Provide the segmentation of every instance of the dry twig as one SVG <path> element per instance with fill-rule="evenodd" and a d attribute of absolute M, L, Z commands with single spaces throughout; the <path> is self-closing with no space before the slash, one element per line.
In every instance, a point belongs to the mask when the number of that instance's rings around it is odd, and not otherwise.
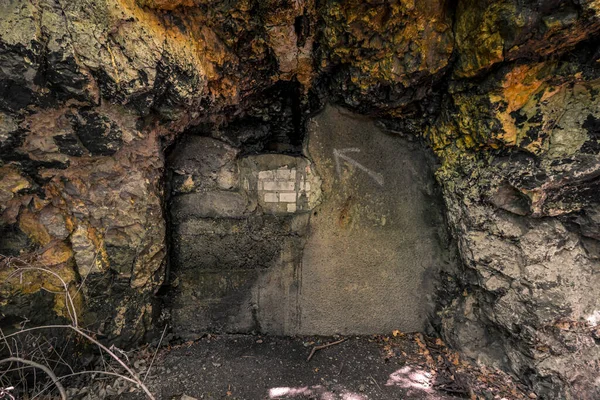
<path fill-rule="evenodd" d="M 169 325 L 165 325 L 165 326 L 158 344 L 154 354 L 147 371 L 144 377 L 143 381 L 145 382 L 147 378 L 152 366 L 154 362 L 159 349 L 167 329 L 167 326 Z"/>
<path fill-rule="evenodd" d="M 54 276 L 60 281 L 64 289 L 66 300 L 66 305 L 67 311 L 71 320 L 71 325 L 49 325 L 22 329 L 17 332 L 7 335 L 0 331 L 0 340 L 6 343 L 10 356 L 0 360 L 0 363 L 9 363 L 18 362 L 44 371 L 51 379 L 53 383 L 57 388 L 63 400 L 67 399 L 64 388 L 59 381 L 67 377 L 88 373 L 98 372 L 108 375 L 117 376 L 135 384 L 147 395 L 150 400 L 156 400 L 143 382 L 131 368 L 116 355 L 113 351 L 102 344 L 96 339 L 79 328 L 77 314 L 73 299 L 69 291 L 68 284 L 55 272 L 46 268 L 34 266 L 16 266 L 12 265 L 16 270 L 8 276 L 7 280 L 17 275 L 21 277 L 24 271 L 40 271 Z M 116 373 L 105 371 L 99 371 L 72 373 L 58 378 L 54 372 L 46 365 L 19 356 L 18 348 L 15 344 L 16 354 L 13 353 L 7 339 L 11 337 L 20 335 L 24 333 L 45 329 L 57 329 L 68 329 L 83 337 L 100 348 L 118 363 L 130 376 L 129 377 Z M 47 365 L 49 363 L 40 347 L 42 357 Z M 51 386 L 47 386 L 42 392 L 48 389 Z M 11 265 L 10 258 L 7 265 Z M 8 259 L 5 257 L 1 257 L 0 259 Z M 18 261 L 25 263 L 21 260 Z"/>
<path fill-rule="evenodd" d="M 341 343 L 347 340 L 347 338 L 344 338 L 337 341 L 333 342 L 327 344 L 314 346 L 309 355 L 306 361 L 309 362 L 313 356 L 316 352 L 316 351 L 324 349 Z"/>
<path fill-rule="evenodd" d="M 57 377 L 51 369 L 44 365 L 37 363 L 36 362 L 18 357 L 9 357 L 4 359 L 0 360 L 0 363 L 15 362 L 24 364 L 29 365 L 35 368 L 37 368 L 45 372 L 51 379 L 58 390 L 61 396 L 62 400 L 67 400 L 67 396 L 66 392 L 64 388 Z"/>

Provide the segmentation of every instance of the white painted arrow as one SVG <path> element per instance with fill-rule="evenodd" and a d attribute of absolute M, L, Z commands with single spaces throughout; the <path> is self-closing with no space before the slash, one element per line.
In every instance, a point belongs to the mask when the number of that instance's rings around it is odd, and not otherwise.
<path fill-rule="evenodd" d="M 336 170 L 339 178 L 341 175 L 341 164 L 340 159 L 342 159 L 351 165 L 355 167 L 360 169 L 365 172 L 381 186 L 383 186 L 384 182 L 384 178 L 382 174 L 376 172 L 369 169 L 348 156 L 346 153 L 359 153 L 362 151 L 358 148 L 348 148 L 340 150 L 334 148 L 333 153 L 335 159 L 336 165 Z"/>

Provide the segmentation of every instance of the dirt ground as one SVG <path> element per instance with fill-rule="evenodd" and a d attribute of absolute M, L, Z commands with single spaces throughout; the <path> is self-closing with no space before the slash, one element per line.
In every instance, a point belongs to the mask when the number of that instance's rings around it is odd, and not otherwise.
<path fill-rule="evenodd" d="M 459 359 L 457 355 L 446 348 L 441 341 L 417 335 L 406 335 L 398 333 L 394 336 L 344 337 L 321 338 L 291 338 L 233 335 L 209 335 L 197 341 L 164 348 L 158 352 L 147 381 L 149 387 L 158 399 L 164 400 L 193 398 L 198 399 L 258 400 L 267 399 L 369 400 L 412 399 L 442 400 L 462 398 L 475 399 L 514 399 L 535 398 L 535 394 L 525 392 L 505 374 L 480 368 Z M 111 398 L 118 399 L 143 399 L 140 393 L 125 393 Z M 341 342 L 315 351 L 311 359 L 306 361 L 315 346 Z M 137 365 L 149 365 L 153 353 L 148 351 L 147 359 Z"/>

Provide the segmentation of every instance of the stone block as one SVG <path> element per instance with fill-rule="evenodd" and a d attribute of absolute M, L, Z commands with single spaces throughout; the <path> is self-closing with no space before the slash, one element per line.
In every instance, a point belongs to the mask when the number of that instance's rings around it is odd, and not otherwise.
<path fill-rule="evenodd" d="M 181 275 L 181 283 L 171 311 L 175 333 L 181 337 L 193 339 L 205 332 L 216 331 L 224 329 L 235 331 L 250 331 L 257 328 L 252 317 L 251 299 L 252 295 L 251 289 L 258 276 L 257 271 L 224 271 L 200 274 L 188 273 Z"/>
<path fill-rule="evenodd" d="M 278 238 L 280 232 L 269 226 L 262 229 L 256 226 L 249 230 L 222 236 L 213 234 L 192 236 L 188 235 L 179 235 L 176 230 L 173 239 L 173 249 L 174 255 L 172 260 L 174 268 L 185 270 L 193 269 L 202 270 L 258 269 L 271 267 L 277 258 L 280 244 Z"/>
<path fill-rule="evenodd" d="M 180 276 L 182 289 L 190 293 L 196 300 L 218 300 L 226 297 L 234 291 L 240 290 L 248 286 L 256 279 L 258 272 L 255 270 L 231 270 L 215 271 L 193 270 L 188 270 Z"/>
<path fill-rule="evenodd" d="M 174 176 L 173 181 L 180 183 L 172 186 L 173 194 L 216 189 L 232 190 L 238 186 L 238 173 L 235 160 L 239 151 L 225 143 L 212 138 L 187 135 L 183 141 L 169 156 L 167 161 Z"/>

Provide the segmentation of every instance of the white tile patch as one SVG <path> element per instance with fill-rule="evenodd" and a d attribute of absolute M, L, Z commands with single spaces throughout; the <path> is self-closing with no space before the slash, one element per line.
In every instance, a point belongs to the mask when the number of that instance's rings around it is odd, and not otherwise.
<path fill-rule="evenodd" d="M 294 213 L 299 211 L 301 207 L 297 203 L 300 196 L 309 196 L 309 192 L 311 188 L 310 183 L 306 182 L 306 176 L 304 176 L 304 170 L 299 171 L 295 168 L 291 168 L 285 166 L 272 170 L 259 171 L 258 176 L 257 189 L 263 201 L 263 208 L 276 212 L 283 212 Z"/>
<path fill-rule="evenodd" d="M 263 184 L 263 190 L 272 191 L 294 191 L 295 189 L 295 182 L 293 181 L 264 181 Z"/>
<path fill-rule="evenodd" d="M 279 202 L 278 195 L 277 193 L 269 193 L 269 192 L 264 194 L 264 201 L 268 203 L 277 203 Z"/>
<path fill-rule="evenodd" d="M 259 178 L 259 180 L 272 180 L 274 177 L 273 171 L 269 170 L 265 171 L 260 171 L 258 176 Z"/>
<path fill-rule="evenodd" d="M 295 204 L 296 202 L 296 193 L 294 192 L 290 193 L 280 193 L 279 196 L 280 202 L 293 203 Z"/>
<path fill-rule="evenodd" d="M 279 169 L 276 171 L 276 175 L 277 179 L 284 180 L 295 180 L 296 173 L 296 169 Z"/>

